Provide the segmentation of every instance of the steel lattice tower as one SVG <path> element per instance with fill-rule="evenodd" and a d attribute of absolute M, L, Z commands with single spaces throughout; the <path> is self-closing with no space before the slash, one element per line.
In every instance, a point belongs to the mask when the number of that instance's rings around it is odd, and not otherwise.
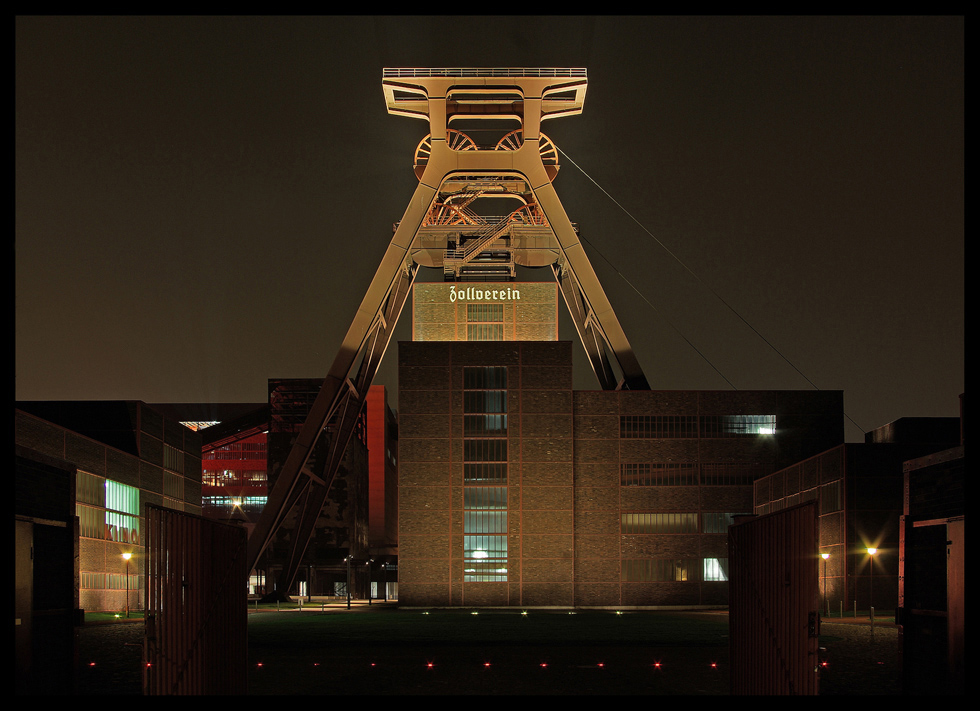
<path fill-rule="evenodd" d="M 281 578 L 283 592 L 290 588 L 314 530 L 314 526 L 364 405 L 371 385 L 420 267 L 441 268 L 447 281 L 505 281 L 513 279 L 515 266 L 551 268 L 602 389 L 649 389 L 648 383 L 552 184 L 558 170 L 558 148 L 540 131 L 543 120 L 581 114 L 588 85 L 585 68 L 455 68 L 451 69 L 384 69 L 382 83 L 389 113 L 428 121 L 429 133 L 415 149 L 415 170 L 419 183 L 370 284 L 323 385 L 269 495 L 264 511 L 248 542 L 249 570 L 255 565 L 290 511 L 297 510 L 296 528 Z M 478 201 L 511 205 L 502 215 L 487 217 L 474 208 Z M 310 458 L 329 421 L 333 433 L 320 455 Z M 478 136 L 496 134 L 489 143 Z"/>

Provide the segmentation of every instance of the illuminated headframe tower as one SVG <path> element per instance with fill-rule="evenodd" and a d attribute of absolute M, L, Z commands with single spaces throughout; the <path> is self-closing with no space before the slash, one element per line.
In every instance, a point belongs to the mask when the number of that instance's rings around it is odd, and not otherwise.
<path fill-rule="evenodd" d="M 415 172 L 420 181 L 351 325 L 307 419 L 269 495 L 265 510 L 248 543 L 250 566 L 254 566 L 287 515 L 295 508 L 298 514 L 288 562 L 279 580 L 283 592 L 291 587 L 315 523 L 419 267 L 441 268 L 447 281 L 508 281 L 514 278 L 515 266 L 551 268 L 602 389 L 650 389 L 641 369 L 552 184 L 558 170 L 558 149 L 540 130 L 543 121 L 582 113 L 587 86 L 586 70 L 570 68 L 462 69 L 384 69 L 383 86 L 389 113 L 428 121 L 429 133 L 415 149 Z M 332 424 L 329 442 L 313 451 L 328 422 Z"/>

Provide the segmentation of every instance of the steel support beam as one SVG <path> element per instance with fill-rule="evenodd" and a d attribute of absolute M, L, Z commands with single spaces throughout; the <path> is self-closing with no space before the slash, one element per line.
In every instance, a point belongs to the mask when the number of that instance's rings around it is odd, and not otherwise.
<path fill-rule="evenodd" d="M 409 248 L 435 195 L 434 190 L 420 183 L 365 295 L 329 372 L 270 492 L 262 514 L 248 541 L 248 564 L 253 568 L 303 494 L 307 496 L 298 520 L 315 521 L 353 433 L 353 424 L 363 408 L 368 392 L 415 279 L 419 267 L 409 257 Z M 314 473 L 308 469 L 308 462 L 327 425 L 335 415 L 340 416 L 330 449 L 330 456 L 320 472 Z M 291 545 L 288 568 L 279 579 L 286 591 L 291 586 L 300 560 L 310 540 L 294 535 Z"/>

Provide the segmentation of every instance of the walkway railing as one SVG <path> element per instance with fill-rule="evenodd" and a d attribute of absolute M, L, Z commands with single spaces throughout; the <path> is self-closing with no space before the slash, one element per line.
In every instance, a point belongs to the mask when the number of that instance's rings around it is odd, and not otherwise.
<path fill-rule="evenodd" d="M 587 77 L 587 70 L 583 68 L 384 68 L 383 73 L 383 78 L 426 77 L 482 77 L 486 76 L 493 77 Z"/>

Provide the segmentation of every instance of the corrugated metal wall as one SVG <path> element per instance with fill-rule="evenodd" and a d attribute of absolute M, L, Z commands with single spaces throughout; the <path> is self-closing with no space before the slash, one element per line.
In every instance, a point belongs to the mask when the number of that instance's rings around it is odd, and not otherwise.
<path fill-rule="evenodd" d="M 729 528 L 730 598 L 731 690 L 733 694 L 773 695 L 777 694 L 814 695 L 818 693 L 818 679 L 819 589 L 817 503 L 811 500 L 803 504 L 733 525 Z"/>
<path fill-rule="evenodd" d="M 245 694 L 247 682 L 247 597 L 246 530 L 240 527 L 224 524 L 173 510 L 147 505 L 145 514 L 146 576 L 146 613 L 144 693 L 148 695 L 203 694 Z"/>

